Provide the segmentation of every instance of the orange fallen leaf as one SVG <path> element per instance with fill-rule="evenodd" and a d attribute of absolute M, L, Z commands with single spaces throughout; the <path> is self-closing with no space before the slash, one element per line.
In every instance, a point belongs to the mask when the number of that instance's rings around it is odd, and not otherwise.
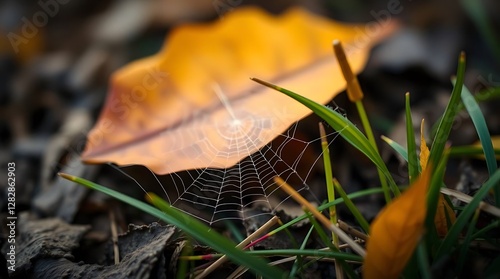
<path fill-rule="evenodd" d="M 82 156 L 84 161 L 91 163 L 113 162 L 122 165 L 141 164 L 160 174 L 199 168 L 227 168 L 255 152 L 283 132 L 293 123 L 310 114 L 310 110 L 290 98 L 251 82 L 248 78 L 254 76 L 272 81 L 321 103 L 326 103 L 346 86 L 331 50 L 331 43 L 335 38 L 343 41 L 350 51 L 349 60 L 355 72 L 360 72 L 366 61 L 371 46 L 394 29 L 395 24 L 384 22 L 378 32 L 363 34 L 363 26 L 341 24 L 311 14 L 301 9 L 293 9 L 282 15 L 275 17 L 255 8 L 241 8 L 225 16 L 223 20 L 210 24 L 185 25 L 175 29 L 167 39 L 164 48 L 156 55 L 134 62 L 118 71 L 112 76 L 109 94 L 102 112 L 94 128 L 89 132 L 86 148 Z"/>
<path fill-rule="evenodd" d="M 364 262 L 363 271 L 363 278 L 367 279 L 376 278 L 398 278 L 412 255 L 424 231 L 424 226 L 427 208 L 426 207 L 426 200 L 427 190 L 430 182 L 431 168 L 427 168 L 415 182 L 399 197 L 384 208 L 371 225 L 371 234 L 367 244 L 367 254 Z"/>

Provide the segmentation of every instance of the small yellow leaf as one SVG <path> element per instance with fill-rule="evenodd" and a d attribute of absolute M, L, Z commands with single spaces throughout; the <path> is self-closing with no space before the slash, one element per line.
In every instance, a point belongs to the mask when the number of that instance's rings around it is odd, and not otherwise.
<path fill-rule="evenodd" d="M 384 208 L 371 225 L 371 235 L 367 245 L 367 253 L 364 264 L 363 278 L 367 279 L 376 278 L 398 278 L 414 251 L 423 233 L 426 214 L 426 196 L 431 174 L 431 168 L 427 168 L 415 182 L 411 185 L 409 189 L 391 203 Z"/>
<path fill-rule="evenodd" d="M 429 148 L 427 147 L 425 139 L 424 130 L 424 119 L 422 119 L 421 124 L 421 135 L 420 154 L 420 163 L 422 171 L 425 170 L 430 154 Z"/>

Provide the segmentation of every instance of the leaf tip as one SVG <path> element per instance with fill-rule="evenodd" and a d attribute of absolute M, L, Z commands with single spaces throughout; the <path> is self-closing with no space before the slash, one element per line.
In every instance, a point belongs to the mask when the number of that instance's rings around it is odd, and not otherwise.
<path fill-rule="evenodd" d="M 393 140 L 383 135 L 381 135 L 381 139 L 385 141 L 386 143 L 390 144 L 394 141 Z"/>
<path fill-rule="evenodd" d="M 265 86 L 270 87 L 271 84 L 262 80 L 258 78 L 252 77 L 250 77 L 250 81 L 251 80 Z"/>
<path fill-rule="evenodd" d="M 145 200 L 150 203 L 153 204 L 155 204 L 155 199 L 157 198 L 156 194 L 155 194 L 152 192 L 147 192 L 145 195 Z"/>
<path fill-rule="evenodd" d="M 260 84 L 277 91 L 282 92 L 287 91 L 282 88 L 276 85 L 265 81 L 258 78 L 251 77 L 250 79 Z"/>
<path fill-rule="evenodd" d="M 460 55 L 459 60 L 461 63 L 464 63 L 466 59 L 466 55 L 465 51 L 461 51 Z"/>
<path fill-rule="evenodd" d="M 326 132 L 324 126 L 322 122 L 318 122 L 319 130 L 320 131 L 320 135 L 322 138 L 326 138 Z"/>
<path fill-rule="evenodd" d="M 75 176 L 60 172 L 57 175 L 63 178 L 71 181 L 75 181 L 76 179 L 76 177 Z"/>

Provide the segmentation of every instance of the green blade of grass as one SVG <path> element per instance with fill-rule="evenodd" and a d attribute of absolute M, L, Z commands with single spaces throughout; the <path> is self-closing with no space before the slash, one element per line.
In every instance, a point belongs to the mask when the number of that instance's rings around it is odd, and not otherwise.
<path fill-rule="evenodd" d="M 435 218 L 437 210 L 441 187 L 444 187 L 443 181 L 447 163 L 448 162 L 449 154 L 448 150 L 445 150 L 444 154 L 437 166 L 434 170 L 431 180 L 430 186 L 428 191 L 427 200 L 427 213 L 425 222 L 427 231 L 426 237 L 428 248 L 427 246 L 427 251 L 435 251 L 435 246 L 438 244 L 439 240 L 435 224 Z"/>
<path fill-rule="evenodd" d="M 492 87 L 494 88 L 489 88 L 481 91 L 474 95 L 474 99 L 479 103 L 488 101 L 500 98 L 500 87 Z M 436 123 L 432 126 L 431 131 L 431 135 L 434 137 L 437 129 L 437 125 L 440 121 L 442 118 L 441 116 Z M 457 107 L 458 112 L 462 111 L 465 107 L 463 103 L 461 101 Z"/>
<path fill-rule="evenodd" d="M 376 143 L 370 123 L 363 104 L 362 100 L 361 99 L 355 102 L 358 113 L 365 132 L 365 134 L 369 142 L 372 146 L 376 153 L 380 154 Z M 383 171 L 379 168 L 377 168 L 377 173 L 378 171 L 379 178 L 381 185 L 383 188 L 387 188 L 387 181 L 386 176 Z M 386 202 L 387 202 L 391 201 L 386 197 Z"/>
<path fill-rule="evenodd" d="M 477 103 L 488 101 L 500 98 L 500 87 L 495 87 L 497 88 L 489 88 L 481 91 L 473 95 L 474 99 Z M 458 106 L 459 111 L 463 110 L 465 107 L 463 103 L 460 103 L 459 108 Z"/>
<path fill-rule="evenodd" d="M 406 125 L 407 148 L 408 160 L 408 169 L 410 185 L 418 178 L 419 172 L 419 161 L 417 155 L 416 147 L 415 138 L 413 127 L 413 123 L 411 114 L 410 99 L 410 94 L 406 92 L 405 97 L 405 103 Z"/>
<path fill-rule="evenodd" d="M 233 221 L 234 220 L 224 220 L 223 222 L 227 229 L 233 237 L 238 243 L 242 242 L 245 238 L 241 233 L 238 227 L 237 226 Z"/>
<path fill-rule="evenodd" d="M 421 273 L 421 278 L 426 279 L 432 279 L 431 271 L 428 254 L 425 246 L 422 241 L 418 244 L 417 251 L 416 250 L 417 260 L 419 265 L 419 269 Z"/>
<path fill-rule="evenodd" d="M 463 85 L 461 96 L 464 104 L 468 112 L 475 127 L 483 149 L 489 175 L 493 174 L 497 168 L 497 162 L 495 158 L 495 154 L 489 131 L 484 117 L 477 102 L 475 100 L 469 90 Z M 455 81 L 452 82 L 455 83 Z"/>
<path fill-rule="evenodd" d="M 458 111 L 457 107 L 460 102 L 460 98 L 465 74 L 465 53 L 462 52 L 459 58 L 457 72 L 457 82 L 453 88 L 451 96 L 446 108 L 440 121 L 431 147 L 430 154 L 429 163 L 436 167 L 433 175 L 431 179 L 431 184 L 428 192 L 427 201 L 427 214 L 425 223 L 428 231 L 426 239 L 429 251 L 433 252 L 439 240 L 435 226 L 434 221 L 437 209 L 440 190 L 443 184 L 443 179 L 446 163 L 449 156 L 447 151 L 443 157 L 443 153 L 445 150 L 446 142 L 449 136 L 456 115 Z"/>
<path fill-rule="evenodd" d="M 487 225 L 476 232 L 474 234 L 472 237 L 474 239 L 481 237 L 483 237 L 483 235 L 491 230 L 495 229 L 500 227 L 500 220 L 496 220 Z"/>
<path fill-rule="evenodd" d="M 436 256 L 437 260 L 451 253 L 451 251 L 458 240 L 458 238 L 463 229 L 468 223 L 471 217 L 479 205 L 479 204 L 492 188 L 498 184 L 500 180 L 500 169 L 499 169 L 491 176 L 490 176 L 489 180 L 483 184 L 479 191 L 475 195 L 471 202 L 465 207 L 461 213 L 457 218 L 455 223 L 450 229 L 444 240 L 437 251 Z"/>
<path fill-rule="evenodd" d="M 365 233 L 369 234 L 369 231 L 370 227 L 368 223 L 359 210 L 349 198 L 338 181 L 334 178 L 333 183 L 333 184 L 335 188 L 341 197 L 344 201 L 345 204 L 348 208 L 364 231 Z"/>
<path fill-rule="evenodd" d="M 463 156 L 474 157 L 478 157 L 483 155 L 484 151 L 482 147 L 474 146 L 456 146 L 451 148 L 450 152 L 450 156 L 455 157 Z M 494 147 L 493 152 L 495 156 L 500 156 L 500 149 L 496 148 L 496 150 Z"/>
<path fill-rule="evenodd" d="M 335 200 L 335 195 L 333 183 L 333 173 L 331 164 L 330 155 L 326 134 L 323 124 L 320 121 L 319 128 L 321 139 L 322 155 L 324 164 L 325 176 L 326 185 L 327 191 L 328 202 L 331 202 Z M 335 205 L 329 208 L 329 213 L 330 220 L 333 224 L 337 224 L 336 210 Z M 336 246 L 338 246 L 339 239 L 338 241 L 338 236 L 332 233 L 332 237 Z"/>
<path fill-rule="evenodd" d="M 289 278 L 295 278 L 295 276 L 298 270 L 299 270 L 299 266 L 301 266 L 303 262 L 303 257 L 301 256 L 297 256 L 291 269 L 289 276 Z M 311 235 L 314 230 L 314 226 L 311 226 L 310 230 L 309 230 L 304 239 L 299 249 L 300 250 L 304 250 L 309 239 Z"/>
<path fill-rule="evenodd" d="M 381 136 L 382 140 L 383 140 L 392 148 L 401 156 L 408 162 L 408 153 L 406 149 L 403 146 L 389 138 L 385 136 Z"/>
<path fill-rule="evenodd" d="M 465 263 L 466 257 L 470 249 L 470 242 L 472 241 L 472 237 L 475 231 L 476 226 L 481 210 L 477 208 L 469 225 L 468 228 L 465 238 L 461 246 L 458 258 L 457 270 L 456 274 L 461 274 L 463 268 L 466 264 Z"/>
<path fill-rule="evenodd" d="M 469 114 L 474 125 L 479 138 L 483 149 L 487 167 L 490 177 L 498 167 L 494 152 L 493 146 L 486 122 L 478 104 L 468 89 L 464 85 L 461 92 L 461 97 L 464 104 Z M 494 190 L 495 202 L 496 206 L 500 206 L 500 185 L 492 190 Z M 455 79 L 451 83 L 456 84 Z"/>
<path fill-rule="evenodd" d="M 331 165 L 330 154 L 325 130 L 323 124 L 319 121 L 319 129 L 321 138 L 321 142 L 324 166 L 327 192 L 328 200 L 330 202 L 335 200 L 335 193 L 333 185 L 333 173 Z M 329 214 L 330 220 L 332 224 L 337 225 L 337 221 L 336 206 L 329 207 Z M 343 269 L 339 261 L 335 261 L 335 267 L 337 278 L 343 278 Z M 334 245 L 337 249 L 339 246 L 339 236 L 332 232 L 332 237 Z"/>
<path fill-rule="evenodd" d="M 187 277 L 186 275 L 188 274 L 189 266 L 194 267 L 194 263 L 186 260 L 185 260 L 180 259 L 178 264 L 176 278 L 179 279 L 183 279 Z M 182 248 L 181 253 L 181 258 L 184 257 L 193 255 L 193 250 L 192 248 L 191 241 L 187 241 L 187 244 Z"/>
<path fill-rule="evenodd" d="M 433 163 L 435 166 L 437 166 L 445 148 L 446 142 L 450 134 L 453 122 L 458 110 L 457 109 L 458 104 L 460 103 L 462 88 L 464 80 L 465 70 L 465 53 L 461 52 L 459 59 L 456 83 L 452 91 L 451 97 L 449 102 L 446 108 L 442 118 L 438 126 L 436 134 L 434 138 L 430 152 L 430 156 L 429 161 Z"/>
<path fill-rule="evenodd" d="M 385 164 L 379 154 L 374 148 L 362 132 L 351 122 L 339 113 L 300 95 L 288 90 L 256 78 L 251 79 L 265 86 L 283 93 L 305 105 L 329 124 L 334 129 L 339 132 L 340 135 L 354 147 L 367 156 L 385 175 L 389 183 L 390 189 L 384 188 L 384 195 L 387 201 L 391 201 L 390 191 L 391 189 L 394 195 L 399 196 L 400 192 Z"/>
<path fill-rule="evenodd" d="M 284 273 L 276 267 L 270 266 L 262 259 L 247 254 L 242 250 L 235 248 L 236 244 L 216 232 L 194 218 L 179 211 L 154 194 L 147 194 L 153 204 L 159 208 L 159 209 L 145 203 L 113 190 L 82 178 L 60 173 L 59 175 L 64 178 L 105 194 L 135 207 L 145 212 L 177 227 L 187 234 L 217 251 L 224 254 L 233 261 L 250 269 L 256 274 L 260 275 L 267 278 L 284 278 Z"/>

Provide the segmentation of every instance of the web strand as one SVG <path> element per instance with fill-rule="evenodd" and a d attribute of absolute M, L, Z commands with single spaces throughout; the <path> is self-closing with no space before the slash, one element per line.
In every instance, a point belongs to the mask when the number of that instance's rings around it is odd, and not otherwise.
<path fill-rule="evenodd" d="M 279 176 L 296 187 L 298 191 L 310 197 L 317 196 L 310 188 L 308 183 L 315 169 L 321 161 L 321 147 L 319 134 L 313 139 L 308 141 L 297 137 L 299 124 L 295 123 L 288 130 L 281 134 L 277 138 L 254 153 L 249 152 L 260 144 L 254 134 L 260 129 L 259 125 L 266 125 L 264 120 L 250 118 L 252 127 L 243 126 L 248 120 L 233 111 L 226 124 L 227 132 L 226 136 L 228 148 L 223 150 L 216 150 L 215 155 L 218 159 L 233 156 L 235 152 L 244 159 L 230 168 L 209 168 L 192 170 L 160 176 L 150 171 L 156 182 L 161 187 L 165 199 L 174 207 L 211 225 L 220 221 L 230 219 L 243 220 L 265 214 L 271 215 L 282 209 L 286 208 L 285 203 L 289 197 L 273 183 L 273 177 Z M 148 192 L 146 185 L 141 184 L 139 180 L 118 167 L 112 166 L 130 179 L 146 193 Z M 202 144 L 209 148 L 215 148 L 208 139 L 202 140 L 197 144 Z M 333 132 L 327 135 L 330 145 L 339 134 Z M 310 164 L 305 171 L 303 165 L 306 158 Z M 288 158 L 291 152 L 297 155 L 292 159 Z M 320 181 L 324 181 L 324 177 L 312 177 Z M 268 210 L 249 210 L 255 208 L 264 208 Z M 312 154 L 316 155 L 313 159 L 309 158 Z M 224 98 L 220 96 L 222 103 Z"/>

